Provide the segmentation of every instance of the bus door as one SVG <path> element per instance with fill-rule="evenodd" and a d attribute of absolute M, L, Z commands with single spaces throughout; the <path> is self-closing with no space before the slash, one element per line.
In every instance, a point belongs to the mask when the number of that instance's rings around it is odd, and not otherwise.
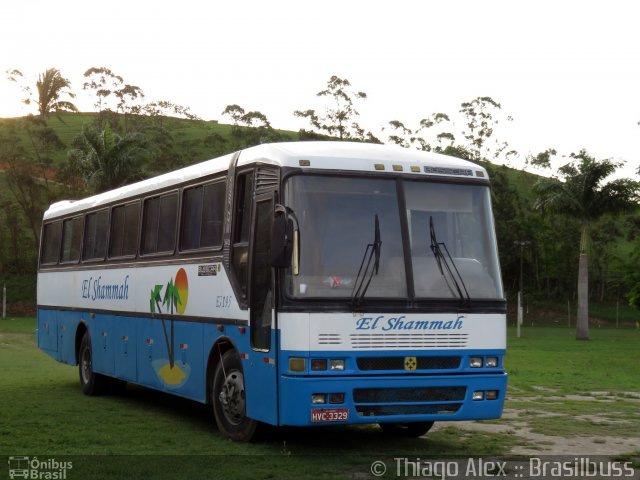
<path fill-rule="evenodd" d="M 251 418 L 273 424 L 278 424 L 276 355 L 277 347 L 274 302 L 274 287 L 273 270 L 271 262 L 271 233 L 274 206 L 273 193 L 256 195 L 253 206 L 253 223 L 249 275 L 249 327 L 251 350 L 249 354 L 249 361 L 244 363 L 244 369 L 247 400 L 247 415 Z"/>

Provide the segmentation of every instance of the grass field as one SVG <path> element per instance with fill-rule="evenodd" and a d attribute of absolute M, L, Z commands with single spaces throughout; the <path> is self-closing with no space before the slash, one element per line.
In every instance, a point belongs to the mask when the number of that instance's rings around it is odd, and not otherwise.
<path fill-rule="evenodd" d="M 257 444 L 238 444 L 223 438 L 217 431 L 209 407 L 131 385 L 123 396 L 86 397 L 79 391 L 77 369 L 58 363 L 37 349 L 34 344 L 35 321 L 31 318 L 0 320 L 0 368 L 2 372 L 0 394 L 0 455 L 37 455 L 39 459 L 64 458 L 75 461 L 72 478 L 275 478 L 369 478 L 373 460 L 393 461 L 394 457 L 420 458 L 483 455 L 509 455 L 518 447 L 539 448 L 519 430 L 524 418 L 533 432 L 570 438 L 590 435 L 629 441 L 628 455 L 637 455 L 633 446 L 640 436 L 640 381 L 637 371 L 640 360 L 640 330 L 594 330 L 590 342 L 576 342 L 571 329 L 546 327 L 526 328 L 521 339 L 510 330 L 507 368 L 511 376 L 506 419 L 479 424 L 487 429 L 468 428 L 452 423 L 441 425 L 421 439 L 388 439 L 374 427 L 351 427 L 312 429 L 289 429 L 275 434 L 272 440 Z M 598 414 L 604 410 L 608 415 L 604 422 L 582 421 L 577 417 Z"/>

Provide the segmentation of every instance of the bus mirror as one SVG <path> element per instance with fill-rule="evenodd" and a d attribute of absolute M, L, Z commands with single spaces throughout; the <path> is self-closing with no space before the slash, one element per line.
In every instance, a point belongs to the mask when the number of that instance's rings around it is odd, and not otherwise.
<path fill-rule="evenodd" d="M 284 212 L 276 210 L 276 215 L 274 219 L 272 233 L 271 246 L 272 266 L 276 268 L 287 268 L 291 266 L 293 247 L 293 239 L 294 231 L 293 222 Z"/>

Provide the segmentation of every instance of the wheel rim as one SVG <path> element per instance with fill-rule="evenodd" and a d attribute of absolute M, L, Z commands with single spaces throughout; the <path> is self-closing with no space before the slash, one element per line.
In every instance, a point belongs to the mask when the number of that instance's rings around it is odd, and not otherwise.
<path fill-rule="evenodd" d="M 82 352 L 81 359 L 81 374 L 83 383 L 85 384 L 89 383 L 92 373 L 92 366 L 91 353 L 89 348 L 85 348 Z"/>
<path fill-rule="evenodd" d="M 241 372 L 236 370 L 229 372 L 221 389 L 219 396 L 219 401 L 221 405 L 223 414 L 228 422 L 234 425 L 239 425 L 245 417 L 245 392 L 243 376 Z"/>

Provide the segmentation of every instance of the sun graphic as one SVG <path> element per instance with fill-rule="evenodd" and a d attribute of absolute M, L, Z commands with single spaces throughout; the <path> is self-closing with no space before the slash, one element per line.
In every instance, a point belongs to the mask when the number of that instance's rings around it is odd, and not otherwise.
<path fill-rule="evenodd" d="M 184 269 L 180 268 L 177 273 L 175 279 L 175 285 L 178 291 L 180 302 L 177 306 L 177 313 L 181 315 L 185 312 L 187 306 L 188 296 L 188 282 L 187 275 Z"/>

